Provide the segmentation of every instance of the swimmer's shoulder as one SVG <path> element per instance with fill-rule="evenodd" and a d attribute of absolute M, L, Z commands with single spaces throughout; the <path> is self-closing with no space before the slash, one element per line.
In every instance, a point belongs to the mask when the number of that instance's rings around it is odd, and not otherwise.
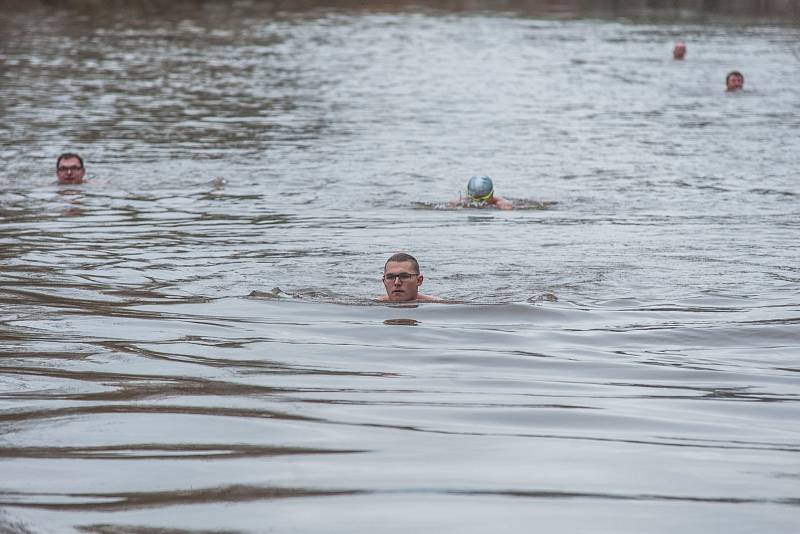
<path fill-rule="evenodd" d="M 425 295 L 418 292 L 416 302 L 443 303 L 456 303 L 456 301 L 449 300 L 429 295 Z"/>

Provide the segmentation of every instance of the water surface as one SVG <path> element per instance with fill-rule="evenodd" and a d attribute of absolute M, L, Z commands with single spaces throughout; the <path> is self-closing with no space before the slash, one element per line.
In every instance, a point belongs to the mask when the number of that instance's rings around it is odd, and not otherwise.
<path fill-rule="evenodd" d="M 327 5 L 242 2 L 118 3 L 12 4 L 0 41 L 0 150 L 5 170 L 0 205 L 0 531 L 16 533 L 339 532 L 664 532 L 795 533 L 800 527 L 799 413 L 800 291 L 798 156 L 800 149 L 800 31 L 791 12 L 664 10 L 519 3 Z M 402 249 L 420 258 L 427 292 L 460 304 L 376 305 L 384 259 Z M 525 208 L 511 211 L 440 209 L 459 195 L 471 174 L 489 174 L 499 193 Z M 54 184 L 55 157 L 67 149 L 84 155 L 90 180 L 79 187 Z M 746 75 L 743 93 L 725 94 L 724 75 L 735 68 Z M 688 42 L 687 60 L 675 63 L 669 54 L 676 39 Z"/>

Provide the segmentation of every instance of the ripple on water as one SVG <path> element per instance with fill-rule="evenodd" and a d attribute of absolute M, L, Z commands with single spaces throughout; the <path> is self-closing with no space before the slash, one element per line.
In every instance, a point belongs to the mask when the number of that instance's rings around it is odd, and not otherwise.
<path fill-rule="evenodd" d="M 732 24 L 706 5 L 707 12 L 553 5 L 449 5 L 423 10 L 410 4 L 275 5 L 263 2 L 203 3 L 175 1 L 64 7 L 22 3 L 6 16 L 3 88 L 0 154 L 6 170 L 0 202 L 0 526 L 2 532 L 370 532 L 528 530 L 642 532 L 797 532 L 798 276 L 796 244 L 797 65 L 795 25 L 747 18 Z M 419 258 L 426 292 L 454 303 L 378 304 L 385 258 L 402 249 Z M 515 210 L 446 209 L 469 175 L 488 173 Z M 64 149 L 85 154 L 89 179 L 84 185 L 55 186 L 52 160 Z M 725 95 L 721 82 L 731 67 L 744 70 L 748 84 L 743 94 Z M 689 42 L 687 61 L 673 62 L 669 50 L 677 38 Z M 727 18 L 746 9 L 722 2 Z M 760 5 L 758 18 L 780 7 Z"/>

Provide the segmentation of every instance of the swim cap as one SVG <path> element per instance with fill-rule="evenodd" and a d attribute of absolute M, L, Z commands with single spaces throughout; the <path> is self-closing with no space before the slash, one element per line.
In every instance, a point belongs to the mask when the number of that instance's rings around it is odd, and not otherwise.
<path fill-rule="evenodd" d="M 467 194 L 471 201 L 485 201 L 491 198 L 493 194 L 493 182 L 488 176 L 483 175 L 479 176 L 474 176 L 470 178 L 467 187 Z"/>

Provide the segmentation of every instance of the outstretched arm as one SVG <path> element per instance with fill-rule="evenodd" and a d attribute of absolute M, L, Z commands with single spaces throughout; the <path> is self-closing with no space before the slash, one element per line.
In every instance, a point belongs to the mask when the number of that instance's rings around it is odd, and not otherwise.
<path fill-rule="evenodd" d="M 513 204 L 509 201 L 501 197 L 495 196 L 496 203 L 495 204 L 498 209 L 507 210 L 512 210 L 513 208 Z"/>

